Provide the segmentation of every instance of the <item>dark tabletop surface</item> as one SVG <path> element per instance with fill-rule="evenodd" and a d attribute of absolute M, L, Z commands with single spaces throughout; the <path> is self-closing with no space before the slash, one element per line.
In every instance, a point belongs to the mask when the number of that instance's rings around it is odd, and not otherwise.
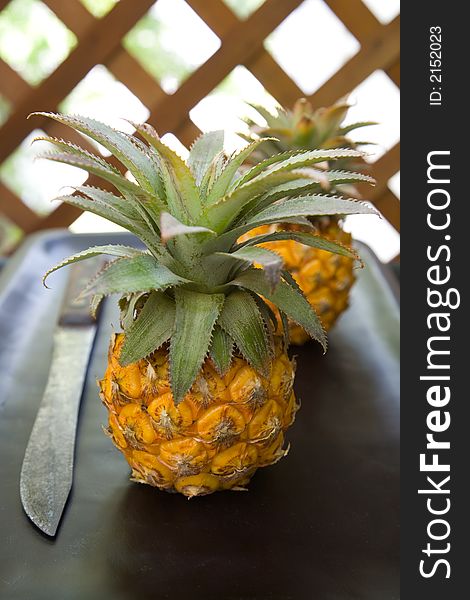
<path fill-rule="evenodd" d="M 0 445 L 1 467 L 0 515 L 0 599 L 123 600 L 142 598 L 249 600 L 387 600 L 398 599 L 399 493 L 398 305 L 381 269 L 365 247 L 360 248 L 367 267 L 360 272 L 349 309 L 330 336 L 330 349 L 325 357 L 313 343 L 296 350 L 298 366 L 295 390 L 303 405 L 287 437 L 292 445 L 288 456 L 273 467 L 260 470 L 251 482 L 249 492 L 225 492 L 191 500 L 129 482 L 127 464 L 100 430 L 107 417 L 98 397 L 95 381 L 104 371 L 111 323 L 119 324 L 113 299 L 105 304 L 82 401 L 76 456 L 74 485 L 56 540 L 48 539 L 28 521 L 19 500 L 19 476 L 25 448 L 46 382 L 52 347 L 52 333 L 67 273 L 59 273 L 50 278 L 51 291 L 41 288 L 40 275 L 57 260 L 92 243 L 102 243 L 105 238 L 54 232 L 36 236 L 6 266 L 0 278 Z M 106 241 L 129 243 L 130 236 L 106 235 Z"/>

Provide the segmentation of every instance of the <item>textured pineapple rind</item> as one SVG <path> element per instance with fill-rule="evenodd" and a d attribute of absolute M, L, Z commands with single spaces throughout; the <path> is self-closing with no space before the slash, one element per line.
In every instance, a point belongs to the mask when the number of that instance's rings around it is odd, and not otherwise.
<path fill-rule="evenodd" d="M 99 384 L 101 398 L 109 413 L 107 433 L 115 445 L 124 455 L 132 470 L 132 480 L 191 497 L 228 489 L 243 489 L 257 469 L 275 463 L 287 453 L 284 443 L 284 432 L 293 423 L 298 406 L 292 390 L 295 366 L 284 351 L 281 342 L 277 341 L 268 377 L 261 377 L 241 356 L 235 356 L 227 373 L 220 377 L 209 357 L 204 363 L 197 378 L 190 391 L 179 405 L 175 406 L 170 388 L 168 350 L 166 346 L 156 351 L 150 357 L 124 367 L 118 361 L 125 334 L 116 334 L 111 339 L 106 374 Z"/>
<path fill-rule="evenodd" d="M 355 281 L 354 268 L 354 259 L 304 245 L 292 240 L 263 243 L 263 246 L 275 252 L 281 256 L 285 266 L 290 272 L 317 313 L 325 330 L 329 331 L 349 304 L 349 295 L 351 288 Z M 323 237 L 349 247 L 352 243 L 352 238 L 350 234 L 344 231 L 337 219 L 327 218 L 324 223 L 313 223 L 318 226 Z M 301 345 L 310 339 L 309 335 L 298 325 L 290 320 L 289 325 L 290 340 L 292 344 Z M 287 225 L 259 226 L 241 239 L 247 239 L 256 235 L 261 235 L 281 230 L 299 230 L 298 226 Z M 278 309 L 274 306 L 270 306 L 278 317 L 279 326 L 281 324 Z"/>

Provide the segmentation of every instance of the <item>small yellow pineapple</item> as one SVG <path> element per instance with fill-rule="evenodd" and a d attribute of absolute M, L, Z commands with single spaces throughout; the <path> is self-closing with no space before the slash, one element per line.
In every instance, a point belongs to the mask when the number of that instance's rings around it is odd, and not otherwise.
<path fill-rule="evenodd" d="M 231 365 L 224 375 L 219 374 L 211 358 L 206 358 L 190 390 L 179 404 L 175 405 L 169 379 L 169 355 L 167 346 L 160 348 L 146 358 L 124 367 L 119 364 L 119 358 L 124 339 L 124 334 L 117 334 L 111 342 L 108 367 L 104 378 L 100 383 L 101 397 L 110 414 L 107 431 L 117 448 L 123 452 L 132 470 L 132 479 L 169 490 L 174 489 L 188 496 L 192 496 L 245 485 L 258 467 L 271 465 L 285 455 L 284 432 L 293 422 L 297 406 L 293 390 L 294 366 L 283 350 L 282 341 L 277 339 L 275 354 L 267 376 L 262 376 L 240 356 L 234 357 Z"/>
<path fill-rule="evenodd" d="M 374 124 L 370 122 L 356 123 L 345 127 L 341 126 L 349 108 L 348 104 L 341 101 L 329 107 L 314 110 L 307 100 L 299 98 L 292 111 L 279 107 L 276 116 L 256 105 L 252 105 L 268 123 L 263 128 L 250 119 L 246 120 L 250 128 L 250 136 L 241 135 L 247 139 L 270 138 L 267 143 L 259 147 L 246 161 L 250 164 L 255 164 L 279 153 L 322 148 L 329 149 L 342 147 L 355 148 L 360 145 L 347 137 L 348 133 L 356 128 Z M 348 305 L 349 293 L 355 279 L 353 258 L 333 256 L 328 252 L 299 244 L 292 240 L 283 240 L 263 245 L 283 256 L 286 266 L 300 286 L 319 316 L 324 327 L 328 331 Z M 345 176 L 345 170 L 355 169 L 364 170 L 366 163 L 357 157 L 343 157 L 338 160 L 328 160 L 330 175 L 319 170 L 304 171 L 305 176 L 309 175 L 317 180 L 317 186 L 330 193 L 341 193 L 355 197 L 357 193 Z M 351 247 L 352 241 L 351 235 L 343 230 L 341 218 L 336 217 L 311 218 L 311 222 L 321 235 L 346 247 Z M 291 323 L 290 334 L 292 343 L 300 345 L 310 338 L 295 323 Z M 275 230 L 276 226 L 257 228 L 256 235 L 265 234 Z M 277 229 L 291 229 L 291 227 L 278 225 Z"/>
<path fill-rule="evenodd" d="M 64 260 L 45 274 L 77 261 L 101 254 L 115 257 L 81 292 L 90 296 L 94 310 L 106 295 L 119 293 L 122 331 L 111 339 L 107 371 L 100 384 L 101 397 L 110 414 L 106 431 L 131 466 L 133 480 L 191 497 L 246 485 L 257 468 L 272 464 L 287 453 L 283 434 L 293 421 L 297 406 L 293 390 L 294 366 L 287 354 L 287 335 L 279 335 L 276 320 L 268 304 L 297 323 L 325 347 L 325 335 L 317 315 L 284 268 L 283 258 L 261 245 L 287 237 L 340 256 L 355 256 L 348 250 L 323 236 L 301 231 L 274 232 L 258 242 L 256 235 L 241 243 L 240 237 L 258 227 L 286 221 L 303 225 L 307 216 L 376 212 L 365 204 L 318 194 L 298 194 L 303 178 L 296 170 L 332 158 L 361 155 L 352 149 L 310 151 L 272 161 L 268 168 L 256 166 L 242 174 L 238 171 L 249 154 L 265 141 L 255 141 L 230 158 L 224 155 L 222 131 L 203 135 L 194 143 L 186 163 L 164 144 L 150 125 L 136 125 L 136 135 L 128 135 L 88 118 L 44 114 L 97 140 L 133 174 L 133 182 L 107 161 L 63 140 L 47 138 L 60 151 L 45 155 L 49 159 L 76 166 L 101 177 L 116 188 L 116 193 L 85 185 L 77 188 L 77 193 L 60 200 L 107 218 L 134 233 L 145 246 L 139 248 L 116 245 L 92 247 Z"/>

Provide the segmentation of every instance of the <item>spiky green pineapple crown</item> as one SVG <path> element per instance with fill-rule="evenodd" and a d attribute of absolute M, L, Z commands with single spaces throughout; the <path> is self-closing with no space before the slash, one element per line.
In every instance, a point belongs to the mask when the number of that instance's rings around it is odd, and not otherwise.
<path fill-rule="evenodd" d="M 279 310 L 286 323 L 286 316 L 299 324 L 325 347 L 325 335 L 317 316 L 290 275 L 283 268 L 282 258 L 259 245 L 264 242 L 287 239 L 350 257 L 356 256 L 352 250 L 308 232 L 278 232 L 254 237 L 241 243 L 237 241 L 241 235 L 260 225 L 288 222 L 309 226 L 308 216 L 376 213 L 372 207 L 352 200 L 322 194 L 319 182 L 304 173 L 304 168 L 326 160 L 360 156 L 355 149 L 316 150 L 305 152 L 284 152 L 263 161 L 241 175 L 238 170 L 250 154 L 266 141 L 258 139 L 228 158 L 223 152 L 223 131 L 203 134 L 194 144 L 186 162 L 164 144 L 150 124 L 135 125 L 136 135 L 129 135 L 89 118 L 37 112 L 69 126 L 103 145 L 133 176 L 133 182 L 104 159 L 64 140 L 44 138 L 59 150 L 42 157 L 78 167 L 100 177 L 115 188 L 115 192 L 85 185 L 77 187 L 74 195 L 61 196 L 59 200 L 106 218 L 133 233 L 146 245 L 146 251 L 126 246 L 97 246 L 73 255 L 48 271 L 47 275 L 64 266 L 102 253 L 116 258 L 83 289 L 83 295 L 90 295 L 95 308 L 104 296 L 119 292 L 124 313 L 123 325 L 126 336 L 121 355 L 121 364 L 129 364 L 147 356 L 166 342 L 170 342 L 170 376 L 175 402 L 181 401 L 195 379 L 208 352 L 221 374 L 228 369 L 235 349 L 260 372 L 266 373 L 270 363 L 275 319 L 264 299 L 270 300 Z M 327 176 L 333 182 L 373 181 L 367 175 L 332 170 Z"/>
<path fill-rule="evenodd" d="M 330 106 L 314 109 L 309 101 L 301 97 L 294 105 L 293 109 L 288 109 L 278 106 L 274 113 L 259 105 L 249 104 L 266 122 L 266 126 L 261 126 L 248 117 L 243 119 L 250 129 L 248 134 L 240 134 L 244 139 L 250 142 L 259 138 L 276 137 L 262 146 L 257 148 L 248 159 L 252 164 L 274 154 L 290 150 L 304 150 L 346 148 L 355 149 L 370 142 L 356 142 L 347 135 L 356 129 L 377 124 L 371 121 L 357 122 L 344 126 L 344 121 L 351 106 L 347 101 L 341 100 Z M 337 159 L 329 159 L 329 168 L 363 170 L 366 165 L 360 157 L 341 157 Z"/>

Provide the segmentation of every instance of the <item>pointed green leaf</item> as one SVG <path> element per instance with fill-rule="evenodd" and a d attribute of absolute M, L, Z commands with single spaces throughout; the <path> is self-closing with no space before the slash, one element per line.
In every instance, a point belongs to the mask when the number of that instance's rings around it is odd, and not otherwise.
<path fill-rule="evenodd" d="M 70 116 L 62 114 L 42 112 L 32 114 L 47 117 L 66 125 L 90 137 L 101 144 L 117 158 L 130 171 L 137 181 L 147 192 L 151 193 L 155 191 L 156 187 L 154 180 L 156 173 L 155 165 L 148 155 L 144 153 L 138 145 L 132 141 L 132 136 L 120 132 L 105 124 L 88 117 L 82 117 Z"/>
<path fill-rule="evenodd" d="M 203 249 L 205 255 L 217 252 L 231 252 L 238 238 L 247 232 L 257 227 L 257 225 L 252 225 L 250 220 L 246 225 L 244 220 L 240 220 L 241 225 L 237 225 L 233 228 L 213 239 L 209 239 L 204 245 Z M 282 223 L 299 225 L 307 231 L 313 231 L 315 228 L 309 219 L 303 216 L 284 218 Z M 280 221 L 273 221 L 270 223 L 277 223 Z"/>
<path fill-rule="evenodd" d="M 118 196 L 107 190 L 87 185 L 83 185 L 73 188 L 78 192 L 83 195 L 100 204 L 103 204 L 120 213 L 127 219 L 134 221 L 141 226 L 148 227 L 138 211 L 135 207 L 133 202 L 130 202 L 122 196 Z"/>
<path fill-rule="evenodd" d="M 302 195 L 308 192 L 327 190 L 341 184 L 358 183 L 366 183 L 375 184 L 375 179 L 365 174 L 346 171 L 316 171 L 307 177 L 294 179 L 276 186 L 266 193 L 262 201 L 265 206 L 268 201 L 273 202 L 278 199 Z"/>
<path fill-rule="evenodd" d="M 64 202 L 71 205 L 102 217 L 120 226 L 132 231 L 132 223 L 128 218 L 117 210 L 104 203 L 77 195 L 68 195 L 55 198 L 56 201 Z"/>
<path fill-rule="evenodd" d="M 218 323 L 234 341 L 243 356 L 253 367 L 262 372 L 266 372 L 270 357 L 270 347 L 266 332 L 266 327 L 256 303 L 250 294 L 243 290 L 237 290 L 228 295 L 219 318 Z"/>
<path fill-rule="evenodd" d="M 273 233 L 256 236 L 245 241 L 239 246 L 244 248 L 250 246 L 261 244 L 269 242 L 274 242 L 286 240 L 292 240 L 305 245 L 327 251 L 354 259 L 359 259 L 355 250 L 321 236 L 305 232 L 283 231 L 273 232 Z"/>
<path fill-rule="evenodd" d="M 76 190 L 92 199 L 94 203 L 111 208 L 112 214 L 123 222 L 127 222 L 127 225 L 122 225 L 127 229 L 140 237 L 152 251 L 159 246 L 159 255 L 163 254 L 163 246 L 159 244 L 158 225 L 158 221 L 161 209 L 156 203 L 146 198 L 141 198 L 140 194 L 128 193 L 124 191 L 125 197 L 120 197 L 115 195 L 110 192 L 89 186 L 78 186 Z"/>
<path fill-rule="evenodd" d="M 162 290 L 180 285 L 187 281 L 176 275 L 166 267 L 158 263 L 155 258 L 149 255 L 141 255 L 136 257 L 119 259 L 111 263 L 88 284 L 81 294 L 82 297 L 91 294 L 98 294 L 109 295 L 115 293 L 130 293 L 157 290 Z"/>
<path fill-rule="evenodd" d="M 211 358 L 219 375 L 223 376 L 228 370 L 231 363 L 233 352 L 234 342 L 230 337 L 220 326 L 216 324 L 214 329 L 210 351 Z"/>
<path fill-rule="evenodd" d="M 131 257 L 141 255 L 143 254 L 142 250 L 127 246 L 121 245 L 105 245 L 103 246 L 94 246 L 68 257 L 47 271 L 43 278 L 43 282 L 44 286 L 49 275 L 65 266 L 100 255 L 106 255 L 123 258 L 124 257 Z"/>
<path fill-rule="evenodd" d="M 171 213 L 181 220 L 190 223 L 196 222 L 199 216 L 201 208 L 201 203 L 194 176 L 186 163 L 172 150 L 162 142 L 154 128 L 150 125 L 146 123 L 141 125 L 133 124 L 138 132 L 156 151 L 160 158 L 160 172 L 166 193 L 168 206 Z"/>
<path fill-rule="evenodd" d="M 142 194 L 140 188 L 120 174 L 120 172 L 107 162 L 105 166 L 104 162 L 96 161 L 92 156 L 88 157 L 65 153 L 43 153 L 36 156 L 41 158 L 70 165 L 82 169 L 107 181 L 116 187 L 121 193 L 128 192 L 138 195 Z"/>
<path fill-rule="evenodd" d="M 257 103 L 247 102 L 246 104 L 252 108 L 266 121 L 267 125 L 274 125 L 277 121 L 277 115 L 273 114 L 273 113 L 263 106 Z"/>
<path fill-rule="evenodd" d="M 86 159 L 90 160 L 101 165 L 104 169 L 111 168 L 116 174 L 120 174 L 120 171 L 103 158 L 86 150 L 79 146 L 65 140 L 47 136 L 38 136 L 33 139 L 33 143 L 39 141 L 44 141 L 60 149 L 63 153 L 70 154 Z"/>
<path fill-rule="evenodd" d="M 254 129 L 258 133 L 263 136 L 270 135 L 273 128 L 285 128 L 289 130 L 292 128 L 291 118 L 286 110 L 282 106 L 278 105 L 275 108 L 275 113 L 272 113 L 264 107 L 256 103 L 247 102 L 246 104 L 258 112 L 258 114 L 267 122 L 267 127 L 262 127 L 258 125 L 249 118 L 245 117 L 243 120 L 249 125 L 250 129 Z"/>
<path fill-rule="evenodd" d="M 195 179 L 196 185 L 199 186 L 210 165 L 216 156 L 222 152 L 224 147 L 224 130 L 218 130 L 205 133 L 198 137 L 191 148 L 187 163 L 193 174 Z"/>
<path fill-rule="evenodd" d="M 232 283 L 242 288 L 248 289 L 268 299 L 291 319 L 305 329 L 310 336 L 320 342 L 325 351 L 327 345 L 325 333 L 318 317 L 306 298 L 296 289 L 282 280 L 273 292 L 261 272 L 255 269 L 250 269 L 238 276 Z"/>
<path fill-rule="evenodd" d="M 75 189 L 82 194 L 87 196 L 96 202 L 103 204 L 113 209 L 124 217 L 132 228 L 125 226 L 131 231 L 139 231 L 143 234 L 150 236 L 155 243 L 159 240 L 158 229 L 159 219 L 161 208 L 146 198 L 142 198 L 131 193 L 125 193 L 125 197 L 117 196 L 108 191 L 89 186 L 78 186 Z"/>
<path fill-rule="evenodd" d="M 218 232 L 224 231 L 236 218 L 245 206 L 249 205 L 252 200 L 260 196 L 275 186 L 299 177 L 301 176 L 290 173 L 280 172 L 278 173 L 268 173 L 261 176 L 241 187 L 237 187 L 236 189 L 209 206 L 204 211 L 204 215 L 209 225 Z"/>
<path fill-rule="evenodd" d="M 281 134 L 285 131 L 280 127 L 263 127 L 248 119 L 242 119 L 250 128 L 248 136 L 250 141 L 271 138 L 263 147 L 255 150 L 254 155 L 255 160 L 253 160 L 253 156 L 249 156 L 247 160 L 247 164 L 252 165 L 259 161 L 255 159 L 258 155 L 262 157 L 262 159 L 273 154 L 278 154 L 284 151 L 285 149 L 280 138 L 279 132 Z M 237 135 L 244 136 L 237 132 Z"/>
<path fill-rule="evenodd" d="M 311 177 L 295 177 L 295 173 L 290 172 L 292 179 L 277 185 L 271 187 L 261 199 L 255 204 L 254 208 L 259 210 L 261 207 L 265 207 L 279 199 L 298 196 L 302 194 L 314 191 L 321 192 L 323 181 L 316 180 Z M 328 178 L 326 177 L 326 181 L 328 184 Z"/>
<path fill-rule="evenodd" d="M 224 284 L 231 279 L 230 274 L 237 271 L 243 263 L 236 260 L 229 260 L 223 247 L 222 252 L 218 253 L 216 248 L 215 252 L 211 252 L 206 255 L 198 256 L 198 263 L 197 268 L 201 275 L 198 277 L 198 281 L 209 286 L 217 287 Z M 191 272 L 191 276 L 195 277 L 199 275 Z M 214 237 L 214 242 L 218 239 Z"/>
<path fill-rule="evenodd" d="M 284 223 L 294 223 L 309 227 L 309 222 L 304 218 L 310 216 L 361 214 L 371 214 L 378 215 L 377 211 L 371 206 L 365 203 L 349 199 L 334 197 L 336 196 L 316 195 L 312 194 L 305 196 L 278 201 L 254 216 L 241 221 L 241 224 L 224 233 L 214 240 L 209 240 L 204 252 L 215 251 L 230 247 L 241 236 L 247 232 L 261 225 Z"/>
<path fill-rule="evenodd" d="M 156 256 L 163 256 L 167 254 L 165 249 L 159 242 L 159 237 L 148 228 L 147 225 L 140 222 L 132 217 L 127 217 L 119 208 L 115 208 L 109 203 L 99 198 L 96 192 L 97 188 L 90 188 L 86 185 L 87 195 L 93 195 L 93 199 L 83 197 L 79 195 L 75 195 L 59 196 L 56 200 L 61 201 L 104 218 L 126 229 L 140 238 L 151 252 Z M 105 190 L 99 190 L 101 193 Z"/>
<path fill-rule="evenodd" d="M 181 268 L 177 269 L 177 272 L 191 280 L 201 283 L 208 282 L 212 279 L 210 274 L 206 273 L 202 266 L 201 261 L 203 254 L 204 244 L 204 240 L 215 237 L 216 233 L 207 228 L 198 226 L 189 226 L 185 225 L 168 213 L 162 213 L 160 224 L 162 241 L 173 259 L 177 260 Z"/>
<path fill-rule="evenodd" d="M 366 182 L 375 183 L 374 179 L 364 174 L 338 171 L 326 172 L 310 170 L 310 175 L 305 178 L 305 171 L 291 170 L 289 166 L 286 170 L 279 168 L 284 163 L 279 163 L 279 167 L 260 174 L 255 178 L 242 185 L 237 185 L 236 189 L 205 210 L 205 215 L 210 226 L 220 232 L 224 231 L 233 220 L 248 206 L 250 214 L 254 212 L 254 208 L 260 209 L 277 199 L 290 196 L 320 188 L 325 184 L 329 186 L 344 183 Z M 257 203 L 256 198 L 261 195 L 265 195 Z"/>
<path fill-rule="evenodd" d="M 188 235 L 198 233 L 208 233 L 212 235 L 216 235 L 214 231 L 205 227 L 197 226 L 188 226 L 182 223 L 170 214 L 162 211 L 160 218 L 160 224 L 161 238 L 164 243 L 170 239 L 176 236 Z"/>
<path fill-rule="evenodd" d="M 207 201 L 207 197 L 213 186 L 215 181 L 216 181 L 222 172 L 227 162 L 227 157 L 224 151 L 222 151 L 214 157 L 209 166 L 200 184 L 200 195 L 202 204 L 205 205 Z"/>
<path fill-rule="evenodd" d="M 332 170 L 325 172 L 325 174 L 329 181 L 330 185 L 335 186 L 340 184 L 357 183 L 368 183 L 375 186 L 376 181 L 374 178 L 364 173 L 354 172 L 342 170 Z"/>
<path fill-rule="evenodd" d="M 360 214 L 371 214 L 378 215 L 377 211 L 370 205 L 359 201 L 331 196 L 311 194 L 276 202 L 259 213 L 248 221 L 253 227 L 257 225 L 283 222 L 287 218 L 295 216 L 312 216 L 335 215 Z"/>
<path fill-rule="evenodd" d="M 129 329 L 125 333 L 125 340 L 120 357 L 120 363 L 124 366 L 137 361 L 149 355 L 161 346 L 164 342 L 168 341 L 174 331 L 175 319 L 175 303 L 171 298 L 160 292 L 152 292 L 149 296 L 143 308 L 137 318 Z"/>
<path fill-rule="evenodd" d="M 304 295 L 302 290 L 290 271 L 286 269 L 282 269 L 282 277 L 291 287 L 302 295 Z"/>
<path fill-rule="evenodd" d="M 177 288 L 175 291 L 176 309 L 175 332 L 171 339 L 170 350 L 170 370 L 171 386 L 174 398 L 175 404 L 179 403 L 190 389 L 207 354 L 211 343 L 212 332 L 224 302 L 224 294 L 205 294 Z"/>
<path fill-rule="evenodd" d="M 162 180 L 161 179 L 159 165 L 160 167 L 160 160 L 158 154 L 153 147 L 148 145 L 143 141 L 135 136 L 123 132 L 123 135 L 134 145 L 140 149 L 147 158 L 149 162 L 148 170 L 146 171 L 146 175 L 151 185 L 149 190 L 152 195 L 156 195 L 162 203 L 165 197 L 165 192 Z M 134 125 L 131 121 L 127 121 L 132 125 Z"/>
<path fill-rule="evenodd" d="M 262 143 L 271 138 L 262 138 L 247 145 L 230 158 L 224 168 L 220 175 L 215 182 L 206 200 L 206 205 L 209 206 L 219 201 L 228 191 L 239 169 L 249 155 Z"/>
<path fill-rule="evenodd" d="M 304 177 L 303 171 L 282 171 L 263 174 L 232 192 L 207 210 L 208 220 L 222 231 L 230 226 L 234 227 L 238 222 L 243 223 L 271 204 L 277 199 L 307 194 L 312 189 L 317 192 L 321 184 L 310 177 Z"/>
<path fill-rule="evenodd" d="M 356 122 L 340 128 L 338 130 L 338 135 L 344 136 L 348 134 L 350 132 L 359 128 L 376 125 L 378 125 L 378 123 L 373 121 L 362 121 L 360 122 Z"/>
<path fill-rule="evenodd" d="M 259 163 L 250 169 L 241 179 L 237 181 L 236 188 L 240 187 L 250 181 L 259 176 L 269 168 L 269 173 L 273 173 L 279 171 L 286 171 L 310 166 L 322 162 L 344 158 L 358 157 L 359 158 L 365 155 L 361 152 L 356 150 L 339 148 L 330 150 L 324 149 L 320 149 L 304 151 L 290 151 L 272 156 Z"/>
<path fill-rule="evenodd" d="M 264 248 L 248 246 L 247 247 L 243 247 L 231 253 L 216 253 L 230 259 L 240 261 L 246 264 L 258 264 L 262 266 L 268 282 L 271 288 L 274 289 L 279 282 L 281 270 L 283 266 L 283 261 L 281 257 L 274 252 Z"/>
<path fill-rule="evenodd" d="M 283 173 L 277 173 L 270 177 L 279 177 L 279 182 L 275 185 L 270 185 L 266 186 L 267 192 L 251 201 L 246 206 L 237 218 L 237 221 L 241 219 L 245 221 L 253 217 L 275 201 L 284 198 L 289 198 L 314 193 L 328 192 L 337 184 L 345 182 L 355 182 L 362 181 L 371 183 L 375 183 L 374 179 L 362 174 L 351 173 L 346 175 L 346 172 L 321 171 L 313 168 L 290 171 Z M 250 188 L 250 185 L 244 185 L 240 191 Z M 271 179 L 268 176 L 268 184 Z M 257 183 L 257 179 L 252 182 Z M 273 183 L 277 182 L 274 178 Z"/>
<path fill-rule="evenodd" d="M 264 160 L 268 156 L 278 155 L 280 153 L 284 152 L 285 148 L 285 143 L 282 141 L 283 137 L 289 137 L 289 131 L 285 132 L 279 129 L 274 129 L 268 128 L 268 129 L 261 131 L 255 139 L 262 138 L 265 142 L 262 147 L 258 148 L 247 160 L 247 164 L 252 165 L 256 164 Z M 271 138 L 267 141 L 265 140 Z"/>
<path fill-rule="evenodd" d="M 256 138 L 253 134 L 237 131 L 236 134 L 238 136 L 246 142 L 249 143 L 253 142 Z M 249 119 L 245 118 L 241 119 L 250 127 L 254 125 L 256 125 L 256 123 L 255 123 Z"/>

